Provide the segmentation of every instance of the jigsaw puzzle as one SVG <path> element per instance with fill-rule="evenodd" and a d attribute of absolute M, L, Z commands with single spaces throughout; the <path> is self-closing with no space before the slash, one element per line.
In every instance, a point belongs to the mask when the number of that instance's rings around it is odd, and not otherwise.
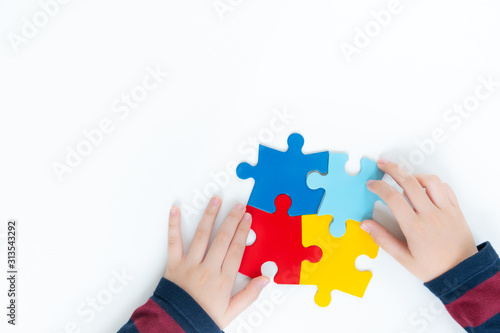
<path fill-rule="evenodd" d="M 372 277 L 372 273 L 368 271 L 361 272 L 356 269 L 355 262 L 359 256 L 366 255 L 373 259 L 377 256 L 379 248 L 367 233 L 360 228 L 360 223 L 352 220 L 347 220 L 347 231 L 343 237 L 337 238 L 331 235 L 328 228 L 332 220 L 332 216 L 307 215 L 302 218 L 303 237 L 302 241 L 304 246 L 320 245 L 324 255 L 318 263 L 303 261 L 301 270 L 300 285 L 315 285 L 319 288 L 315 298 L 316 304 L 322 307 L 328 306 L 331 301 L 331 292 L 336 289 L 355 296 L 362 297 Z"/>
<path fill-rule="evenodd" d="M 360 228 L 360 221 L 371 218 L 373 213 L 374 203 L 381 199 L 366 188 L 366 182 L 371 179 L 380 180 L 384 174 L 378 168 L 375 162 L 365 158 L 361 159 L 361 172 L 355 176 L 348 175 L 345 170 L 345 164 L 348 160 L 347 154 L 323 152 L 311 154 L 302 154 L 304 140 L 301 134 L 290 134 L 288 141 L 289 149 L 285 152 L 259 145 L 259 161 L 255 167 L 243 162 L 237 167 L 237 176 L 243 179 L 254 178 L 255 183 L 249 199 L 247 210 L 253 217 L 252 228 L 256 234 L 255 243 L 246 247 L 239 272 L 253 278 L 261 275 L 262 264 L 273 261 L 279 269 L 273 281 L 279 284 L 315 285 L 319 288 L 314 301 L 323 308 L 331 303 L 331 291 L 339 290 L 359 297 L 363 296 L 372 276 L 370 271 L 357 271 L 355 264 L 357 258 L 363 254 L 374 259 L 378 252 L 378 247 L 367 233 Z"/>
<path fill-rule="evenodd" d="M 372 218 L 374 205 L 376 201 L 382 201 L 377 195 L 367 189 L 366 182 L 371 179 L 374 180 L 381 180 L 384 174 L 377 166 L 377 163 L 366 158 L 361 159 L 361 171 L 355 176 L 351 176 L 345 172 L 345 165 L 349 158 L 347 154 L 341 153 L 329 153 L 328 174 L 322 175 L 316 172 L 312 172 L 307 178 L 307 185 L 312 189 L 325 189 L 325 194 L 319 209 L 318 215 L 332 215 L 334 220 L 330 227 L 331 234 L 336 237 L 340 237 L 346 232 L 346 221 L 350 219 L 357 221 L 361 221 Z"/>
<path fill-rule="evenodd" d="M 287 194 L 293 202 L 288 213 L 292 216 L 315 214 L 324 194 L 324 189 L 310 189 L 306 183 L 306 177 L 312 170 L 321 173 L 326 173 L 328 169 L 328 152 L 324 152 L 309 154 L 302 154 L 304 139 L 299 133 L 289 135 L 288 142 L 289 150 L 282 152 L 259 144 L 259 160 L 257 165 L 253 166 L 247 163 L 241 163 L 237 168 L 236 172 L 239 178 L 244 179 L 252 178 L 256 181 L 247 205 L 271 213 L 275 212 L 274 199 L 281 194 Z"/>
<path fill-rule="evenodd" d="M 290 217 L 287 212 L 291 204 L 290 198 L 285 195 L 281 195 L 276 198 L 276 212 L 272 214 L 247 205 L 247 210 L 252 216 L 252 229 L 256 234 L 256 239 L 254 243 L 246 248 L 240 268 L 241 273 L 253 278 L 261 275 L 261 266 L 266 262 L 270 261 L 275 262 L 278 267 L 278 271 L 275 277 L 275 282 L 279 284 L 299 284 L 300 278 L 301 264 L 304 259 L 313 262 L 317 262 L 321 257 L 322 251 L 318 246 L 302 247 L 302 216 Z"/>

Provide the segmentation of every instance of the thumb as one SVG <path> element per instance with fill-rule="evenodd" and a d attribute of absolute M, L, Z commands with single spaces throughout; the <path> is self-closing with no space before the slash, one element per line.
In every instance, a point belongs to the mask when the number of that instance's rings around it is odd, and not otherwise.
<path fill-rule="evenodd" d="M 251 280 L 242 290 L 233 296 L 230 300 L 227 311 L 225 316 L 227 324 L 228 324 L 242 312 L 248 308 L 254 301 L 256 301 L 265 286 L 269 285 L 270 279 L 264 276 L 260 276 Z"/>
<path fill-rule="evenodd" d="M 411 256 L 410 252 L 406 244 L 397 238 L 393 235 L 384 227 L 378 223 L 372 220 L 364 220 L 360 226 L 361 228 L 369 234 L 377 245 L 378 245 L 396 260 L 404 266 L 408 263 L 408 260 Z"/>

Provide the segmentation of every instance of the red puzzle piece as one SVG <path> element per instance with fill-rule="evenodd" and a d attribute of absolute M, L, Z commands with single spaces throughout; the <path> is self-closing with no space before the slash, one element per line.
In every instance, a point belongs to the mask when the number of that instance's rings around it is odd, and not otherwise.
<path fill-rule="evenodd" d="M 275 262 L 278 267 L 278 271 L 274 279 L 275 283 L 282 284 L 300 284 L 300 274 L 302 261 L 307 260 L 314 263 L 319 261 L 322 256 L 322 250 L 317 246 L 313 246 L 306 248 L 302 246 L 302 216 L 290 217 L 287 212 L 292 203 L 290 197 L 284 194 L 278 196 L 275 200 L 276 212 L 272 214 L 247 205 L 247 210 L 252 216 L 252 228 L 256 234 L 256 240 L 254 244 L 246 247 L 243 257 L 239 272 L 252 278 L 262 275 L 261 272 L 261 266 L 266 262 L 270 261 Z"/>

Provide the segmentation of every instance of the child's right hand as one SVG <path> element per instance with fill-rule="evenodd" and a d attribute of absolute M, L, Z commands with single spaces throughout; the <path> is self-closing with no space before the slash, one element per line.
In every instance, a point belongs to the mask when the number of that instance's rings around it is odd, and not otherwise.
<path fill-rule="evenodd" d="M 362 223 L 361 228 L 368 232 L 377 244 L 393 257 L 415 276 L 424 282 L 428 282 L 442 275 L 466 259 L 478 252 L 473 237 L 454 193 L 449 185 L 442 182 L 437 176 L 425 175 L 411 175 L 397 164 L 381 159 L 378 163 L 379 168 L 391 176 L 404 189 L 404 193 L 413 206 L 408 203 L 403 195 L 383 181 L 369 181 L 367 185 L 369 190 L 377 194 L 388 206 L 397 220 L 408 242 L 402 242 L 386 230 L 383 226 L 372 220 L 367 220 Z"/>

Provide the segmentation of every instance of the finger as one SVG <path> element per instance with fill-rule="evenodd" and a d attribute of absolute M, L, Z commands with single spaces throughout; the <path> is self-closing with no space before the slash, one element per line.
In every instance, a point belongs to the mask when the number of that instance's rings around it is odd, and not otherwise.
<path fill-rule="evenodd" d="M 182 242 L 180 222 L 181 222 L 180 215 L 180 211 L 178 207 L 174 206 L 170 210 L 168 233 L 168 258 L 167 265 L 175 263 L 182 259 L 183 253 L 183 246 Z"/>
<path fill-rule="evenodd" d="M 449 199 L 451 203 L 454 207 L 458 208 L 460 207 L 458 199 L 456 196 L 456 195 L 449 184 L 445 183 L 444 182 L 444 187 L 447 193 Z"/>
<path fill-rule="evenodd" d="M 246 208 L 243 204 L 239 203 L 233 208 L 220 228 L 217 233 L 204 261 L 207 264 L 214 267 L 221 267 L 225 257 L 227 253 L 232 240 L 235 235 L 236 230 L 245 213 Z"/>
<path fill-rule="evenodd" d="M 383 171 L 390 175 L 404 190 L 408 198 L 417 211 L 424 211 L 431 207 L 433 204 L 416 178 L 409 173 L 397 164 L 392 162 L 382 159 L 378 161 L 378 167 Z"/>
<path fill-rule="evenodd" d="M 270 281 L 266 276 L 261 276 L 251 280 L 245 287 L 245 288 L 233 296 L 230 301 L 228 308 L 225 315 L 225 322 L 228 323 L 232 321 L 242 312 L 246 309 L 254 302 L 257 300 L 264 287 L 268 285 Z"/>
<path fill-rule="evenodd" d="M 404 243 L 389 232 L 388 230 L 378 223 L 372 220 L 365 220 L 361 225 L 362 229 L 369 233 L 369 234 L 377 245 L 378 245 L 383 249 L 397 261 L 401 264 L 406 267 L 411 259 L 411 254 L 406 244 Z"/>
<path fill-rule="evenodd" d="M 400 225 L 402 229 L 407 229 L 407 226 L 412 219 L 416 217 L 416 213 L 408 202 L 402 194 L 398 192 L 395 188 L 391 186 L 384 181 L 368 181 L 367 184 L 368 189 L 379 196 L 387 205 Z"/>
<path fill-rule="evenodd" d="M 249 232 L 251 228 L 252 217 L 249 213 L 245 213 L 242 220 L 239 224 L 238 228 L 225 257 L 224 262 L 222 268 L 222 273 L 227 276 L 231 278 L 236 278 L 246 246 L 246 242 Z"/>
<path fill-rule="evenodd" d="M 187 257 L 188 260 L 195 263 L 200 263 L 203 259 L 207 250 L 208 245 L 210 237 L 216 217 L 220 209 L 222 199 L 216 196 L 211 199 L 211 200 L 207 207 L 205 212 L 198 226 L 193 239 L 192 244 L 188 252 Z"/>
<path fill-rule="evenodd" d="M 448 194 L 440 178 L 434 175 L 421 174 L 419 175 L 415 175 L 415 177 L 422 187 L 426 189 L 426 193 L 431 200 L 437 207 L 442 208 L 449 207 L 451 204 Z"/>

